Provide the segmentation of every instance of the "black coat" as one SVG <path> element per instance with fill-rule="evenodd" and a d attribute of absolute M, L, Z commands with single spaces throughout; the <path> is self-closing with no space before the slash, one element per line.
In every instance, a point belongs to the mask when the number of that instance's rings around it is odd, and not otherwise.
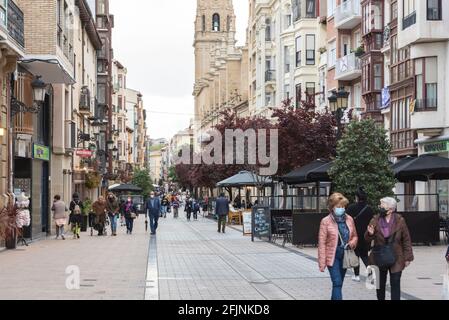
<path fill-rule="evenodd" d="M 69 207 L 70 213 L 71 211 L 69 218 L 69 223 L 73 224 L 77 223 L 81 225 L 83 220 L 83 211 L 84 207 L 82 202 L 79 200 L 72 200 Z M 81 214 L 74 214 L 75 206 L 77 205 L 79 206 L 81 210 Z"/>
<path fill-rule="evenodd" d="M 369 250 L 370 244 L 366 241 L 364 241 L 364 236 L 368 226 L 370 222 L 374 215 L 373 209 L 369 206 L 361 213 L 362 210 L 367 206 L 367 202 L 358 202 L 358 203 L 350 205 L 347 210 L 347 212 L 354 220 L 359 241 L 356 248 L 356 252 L 359 256 L 364 255 L 366 256 Z"/>

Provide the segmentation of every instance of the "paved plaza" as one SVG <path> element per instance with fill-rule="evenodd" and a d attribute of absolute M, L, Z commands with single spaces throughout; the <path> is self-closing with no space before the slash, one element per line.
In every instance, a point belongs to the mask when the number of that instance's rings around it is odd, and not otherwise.
<path fill-rule="evenodd" d="M 250 238 L 243 236 L 238 227 L 227 228 L 226 234 L 217 233 L 215 222 L 204 218 L 189 222 L 182 218 L 176 220 L 171 217 L 162 219 L 157 236 L 152 238 L 144 229 L 144 220 L 141 216 L 136 222 L 134 234 L 129 236 L 122 227 L 117 237 L 96 237 L 83 232 L 81 240 L 57 241 L 53 239 L 39 241 L 15 251 L 0 251 L 0 299 L 73 299 L 192 300 L 245 300 L 249 299 L 316 300 L 326 300 L 330 299 L 331 285 L 328 273 L 319 273 L 316 260 L 316 248 L 298 248 L 288 245 L 284 248 L 280 245 L 257 241 L 252 243 Z M 402 283 L 403 299 L 441 299 L 442 277 L 445 266 L 443 259 L 445 247 L 415 247 L 416 261 L 405 271 Z M 358 283 L 351 281 L 352 273 L 348 273 L 344 287 L 344 299 L 371 300 L 376 298 L 374 291 L 366 289 L 364 282 Z M 67 266 L 79 266 L 81 283 L 79 289 L 71 290 L 66 288 Z"/>

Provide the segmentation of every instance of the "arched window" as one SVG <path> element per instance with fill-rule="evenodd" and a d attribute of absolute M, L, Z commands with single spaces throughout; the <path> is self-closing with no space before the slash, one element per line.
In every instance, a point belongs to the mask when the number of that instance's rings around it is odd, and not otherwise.
<path fill-rule="evenodd" d="M 215 31 L 220 31 L 220 18 L 219 14 L 215 13 L 213 16 L 212 22 L 213 20 L 212 30 Z"/>
<path fill-rule="evenodd" d="M 202 17 L 202 31 L 205 32 L 206 30 L 206 18 L 204 14 Z"/>

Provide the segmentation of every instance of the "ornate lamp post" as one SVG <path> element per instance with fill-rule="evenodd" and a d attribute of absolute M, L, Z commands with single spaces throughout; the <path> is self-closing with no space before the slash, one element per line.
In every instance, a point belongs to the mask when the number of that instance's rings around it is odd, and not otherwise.
<path fill-rule="evenodd" d="M 345 91 L 343 86 L 338 91 L 334 90 L 332 92 L 331 96 L 328 98 L 331 112 L 333 112 L 336 118 L 338 131 L 337 132 L 337 139 L 338 141 L 341 137 L 342 121 L 344 113 L 344 112 L 348 107 L 349 96 L 349 92 Z"/>

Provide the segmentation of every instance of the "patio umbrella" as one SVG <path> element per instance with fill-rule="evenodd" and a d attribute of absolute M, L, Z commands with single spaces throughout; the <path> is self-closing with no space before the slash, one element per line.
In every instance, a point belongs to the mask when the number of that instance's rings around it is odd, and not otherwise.
<path fill-rule="evenodd" d="M 231 187 L 252 186 L 256 186 L 261 183 L 265 185 L 272 185 L 272 178 L 255 175 L 248 171 L 242 171 L 237 174 L 222 181 L 217 183 L 217 187 Z"/>
<path fill-rule="evenodd" d="M 393 169 L 396 177 L 400 182 L 413 181 L 443 180 L 449 179 L 449 159 L 443 157 L 432 155 L 424 155 L 414 158 L 406 158 L 393 165 Z"/>
<path fill-rule="evenodd" d="M 313 182 L 315 181 L 308 180 L 307 176 L 310 171 L 314 169 L 316 169 L 328 163 L 328 161 L 320 159 L 318 159 L 289 173 L 286 175 L 281 177 L 280 179 L 288 184 L 301 184 L 309 182 Z"/>
<path fill-rule="evenodd" d="M 122 185 L 114 186 L 111 187 L 107 190 L 114 192 L 140 192 L 144 191 L 140 188 L 134 185 L 126 184 L 120 184 Z"/>
<path fill-rule="evenodd" d="M 330 182 L 332 181 L 328 173 L 332 166 L 333 166 L 333 162 L 329 162 L 309 171 L 306 176 L 307 180 L 313 182 Z"/>

